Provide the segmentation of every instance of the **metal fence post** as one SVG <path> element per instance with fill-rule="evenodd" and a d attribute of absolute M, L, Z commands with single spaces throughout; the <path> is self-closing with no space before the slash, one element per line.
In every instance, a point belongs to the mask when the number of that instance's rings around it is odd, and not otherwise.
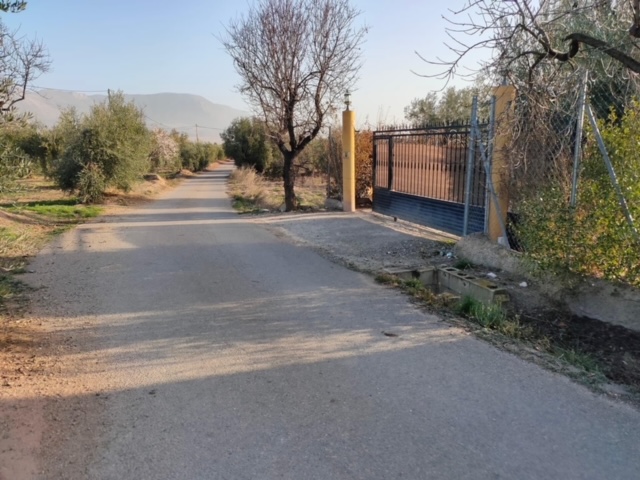
<path fill-rule="evenodd" d="M 488 151 L 489 171 L 486 171 L 485 190 L 485 208 L 484 231 L 487 235 L 489 231 L 489 217 L 491 194 L 489 187 L 489 181 L 491 177 L 491 169 L 493 154 L 493 149 L 495 133 L 496 115 L 496 99 L 495 95 L 492 95 L 490 101 L 490 112 L 488 136 Z M 479 145 L 483 145 L 481 141 Z M 482 146 L 480 146 L 481 150 Z"/>
<path fill-rule="evenodd" d="M 574 151 L 574 160 L 572 182 L 572 187 L 570 201 L 570 205 L 572 208 L 576 206 L 577 193 L 577 189 L 579 177 L 580 162 L 582 150 L 582 142 L 584 118 L 588 78 L 588 70 L 584 76 L 581 93 L 579 99 L 577 123 L 575 144 Z"/>
<path fill-rule="evenodd" d="M 640 234 L 637 229 L 625 198 L 617 178 L 616 174 L 609 156 L 598 126 L 590 105 L 587 105 L 586 108 L 588 117 L 596 137 L 597 143 L 610 176 L 613 185 L 618 197 L 619 201 L 636 242 L 640 244 Z"/>
<path fill-rule="evenodd" d="M 377 184 L 377 161 L 378 163 L 377 146 L 376 139 L 374 134 L 372 139 L 373 143 L 372 152 L 373 156 L 372 163 L 372 181 L 371 183 L 372 187 L 372 191 L 374 190 Z"/>
<path fill-rule="evenodd" d="M 389 137 L 388 148 L 389 149 L 388 156 L 388 189 L 393 191 L 393 177 L 394 163 L 393 158 L 394 144 L 394 140 L 393 136 Z"/>
<path fill-rule="evenodd" d="M 469 140 L 466 178 L 465 191 L 465 200 L 463 224 L 463 236 L 467 236 L 471 198 L 474 167 L 476 136 L 477 117 L 478 101 L 478 97 L 474 95 L 473 99 L 471 117 L 471 127 Z"/>

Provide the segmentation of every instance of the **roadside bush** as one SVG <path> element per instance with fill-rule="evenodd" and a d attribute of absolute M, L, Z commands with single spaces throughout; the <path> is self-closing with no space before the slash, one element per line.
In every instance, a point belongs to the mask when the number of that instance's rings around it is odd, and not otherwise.
<path fill-rule="evenodd" d="M 373 151 L 373 132 L 370 130 L 364 130 L 356 133 L 355 138 L 355 159 L 356 181 L 356 198 L 361 199 L 372 199 L 372 187 Z"/>
<path fill-rule="evenodd" d="M 67 190 L 77 190 L 79 186 L 80 174 L 88 164 L 92 164 L 99 167 L 104 177 L 104 188 L 113 187 L 127 191 L 149 170 L 149 155 L 151 151 L 151 138 L 145 124 L 142 112 L 132 103 L 126 103 L 123 93 L 117 93 L 108 100 L 93 107 L 88 115 L 81 119 L 70 143 L 64 150 L 60 158 L 55 162 L 53 176 L 61 188 Z"/>
<path fill-rule="evenodd" d="M 220 134 L 223 141 L 224 152 L 227 157 L 233 159 L 236 167 L 253 167 L 260 173 L 264 171 L 265 167 L 269 162 L 272 151 L 265 129 L 264 124 L 256 118 L 241 118 L 233 121 L 229 127 Z"/>
<path fill-rule="evenodd" d="M 82 169 L 78 176 L 77 188 L 80 201 L 84 203 L 98 203 L 102 201 L 107 187 L 107 182 L 103 171 L 100 165 L 93 163 L 87 163 Z"/>
<path fill-rule="evenodd" d="M 62 110 L 57 124 L 53 127 L 43 132 L 43 144 L 46 154 L 41 160 L 41 169 L 43 174 L 49 177 L 54 177 L 55 164 L 62 156 L 65 150 L 71 146 L 76 141 L 80 131 L 80 118 L 77 112 L 73 107 L 68 109 Z"/>
<path fill-rule="evenodd" d="M 38 125 L 28 122 L 25 117 L 20 117 L 9 122 L 1 122 L 0 127 L 0 182 L 3 189 L 11 188 L 12 182 L 17 179 L 26 177 L 33 173 L 46 156 L 45 139 L 42 129 Z"/>
<path fill-rule="evenodd" d="M 33 166 L 32 160 L 24 151 L 12 144 L 0 143 L 0 193 L 12 190 L 15 186 L 15 181 L 21 178 L 24 178 L 31 174 Z"/>
<path fill-rule="evenodd" d="M 588 139 L 584 154 L 576 209 L 569 207 L 569 185 L 557 183 L 538 190 L 535 195 L 522 200 L 519 205 L 520 220 L 517 227 L 517 233 L 524 246 L 527 255 L 542 269 L 554 271 L 568 271 L 584 275 L 620 281 L 640 287 L 640 246 L 635 239 L 627 222 L 593 134 L 588 128 Z M 620 119 L 613 112 L 607 121 L 601 121 L 599 127 L 633 218 L 640 219 L 640 157 L 637 153 L 637 140 L 640 136 L 640 105 L 634 102 Z"/>
<path fill-rule="evenodd" d="M 329 152 L 329 139 L 321 137 L 316 137 L 300 154 L 296 160 L 296 174 L 313 175 L 326 172 Z"/>
<path fill-rule="evenodd" d="M 269 146 L 271 151 L 270 154 L 267 158 L 264 170 L 262 173 L 266 178 L 274 180 L 283 178 L 284 162 L 284 158 L 282 154 L 274 144 L 270 142 Z"/>
<path fill-rule="evenodd" d="M 152 145 L 149 158 L 150 162 L 150 172 L 161 172 L 174 173 L 179 171 L 181 167 L 180 150 L 180 146 L 176 140 L 168 133 L 161 129 L 152 130 Z"/>
<path fill-rule="evenodd" d="M 211 164 L 224 158 L 224 153 L 219 145 L 208 143 L 195 143 L 185 138 L 180 142 L 180 156 L 182 167 L 194 172 L 205 170 Z"/>

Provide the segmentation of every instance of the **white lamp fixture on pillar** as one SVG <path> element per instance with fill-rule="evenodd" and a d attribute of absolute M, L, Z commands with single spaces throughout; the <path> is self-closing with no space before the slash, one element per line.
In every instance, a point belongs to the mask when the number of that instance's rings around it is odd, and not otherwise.
<path fill-rule="evenodd" d="M 346 110 L 349 111 L 350 109 L 351 102 L 350 97 L 351 97 L 351 93 L 347 90 L 344 95 L 344 102 L 346 106 Z"/>

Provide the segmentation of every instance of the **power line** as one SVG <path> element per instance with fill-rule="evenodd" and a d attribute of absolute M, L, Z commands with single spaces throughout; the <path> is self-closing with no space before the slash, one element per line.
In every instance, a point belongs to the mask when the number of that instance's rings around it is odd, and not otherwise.
<path fill-rule="evenodd" d="M 145 114 L 143 114 L 145 118 L 155 123 L 163 126 L 169 128 L 177 128 L 165 124 L 154 119 L 150 117 Z"/>

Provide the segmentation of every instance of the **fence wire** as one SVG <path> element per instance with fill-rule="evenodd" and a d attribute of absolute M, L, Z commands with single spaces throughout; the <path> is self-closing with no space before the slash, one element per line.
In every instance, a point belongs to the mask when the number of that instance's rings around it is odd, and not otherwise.
<path fill-rule="evenodd" d="M 613 79 L 590 73 L 587 79 L 584 71 L 577 70 L 557 83 L 530 85 L 519 91 L 515 107 L 509 119 L 498 124 L 512 135 L 506 153 L 509 160 L 509 174 L 505 180 L 510 199 L 510 210 L 516 246 L 524 250 L 543 268 L 560 269 L 640 285 L 640 244 L 635 220 L 640 216 L 640 156 L 635 147 L 640 137 L 640 112 L 636 98 L 637 91 L 631 86 L 623 88 Z M 586 120 L 591 114 L 593 122 Z"/>

